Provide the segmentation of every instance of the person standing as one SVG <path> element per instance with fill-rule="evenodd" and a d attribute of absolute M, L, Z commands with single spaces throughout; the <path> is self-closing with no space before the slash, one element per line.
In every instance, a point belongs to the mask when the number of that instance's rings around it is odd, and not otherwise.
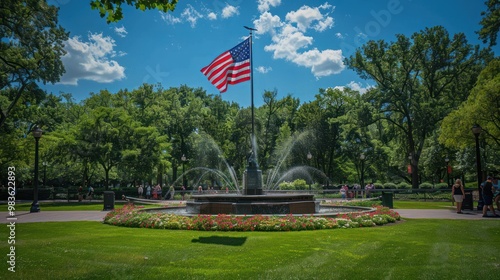
<path fill-rule="evenodd" d="M 159 183 L 157 186 L 157 191 L 158 199 L 161 200 L 162 200 L 162 187 Z"/>
<path fill-rule="evenodd" d="M 138 187 L 138 197 L 141 198 L 142 198 L 143 192 L 143 187 L 144 186 L 140 185 Z"/>
<path fill-rule="evenodd" d="M 78 202 L 82 202 L 83 198 L 83 187 L 81 186 L 79 186 L 78 191 Z"/>
<path fill-rule="evenodd" d="M 343 185 L 340 190 L 342 200 L 345 200 L 346 198 L 347 189 L 347 185 Z"/>
<path fill-rule="evenodd" d="M 371 198 L 371 193 L 373 189 L 374 191 L 374 187 L 373 183 L 369 183 L 371 184 L 368 184 L 365 186 L 366 198 Z"/>
<path fill-rule="evenodd" d="M 147 185 L 146 190 L 146 199 L 151 199 L 151 186 L 149 185 Z"/>
<path fill-rule="evenodd" d="M 497 184 L 495 185 L 493 185 L 493 187 L 495 190 L 494 194 L 493 195 L 494 205 L 495 203 L 494 207 L 496 204 L 497 209 L 497 211 L 500 211 L 500 186 L 497 178 Z"/>
<path fill-rule="evenodd" d="M 457 214 L 462 214 L 463 212 L 461 211 L 462 207 L 463 199 L 465 194 L 463 185 L 461 180 L 459 179 L 457 179 L 453 185 L 452 188 L 452 194 L 453 198 L 456 203 L 456 208 Z"/>
<path fill-rule="evenodd" d="M 489 207 L 493 214 L 493 216 L 500 216 L 495 213 L 495 210 L 493 206 L 493 188 L 492 177 L 488 176 L 483 188 L 482 193 L 483 191 L 483 200 L 484 204 L 483 209 L 483 217 L 487 217 L 488 206 Z"/>
<path fill-rule="evenodd" d="M 174 200 L 175 190 L 174 186 L 172 184 L 169 189 L 169 191 L 171 195 L 170 199 L 173 200 Z"/>
<path fill-rule="evenodd" d="M 184 200 L 185 200 L 185 195 L 186 189 L 184 185 L 181 187 L 181 199 Z"/>

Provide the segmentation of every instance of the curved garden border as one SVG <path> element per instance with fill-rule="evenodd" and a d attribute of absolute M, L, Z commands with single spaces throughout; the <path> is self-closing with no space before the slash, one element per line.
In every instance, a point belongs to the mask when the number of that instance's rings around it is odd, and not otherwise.
<path fill-rule="evenodd" d="M 383 225 L 389 223 L 393 223 L 400 220 L 400 215 L 396 212 L 386 207 L 379 206 L 375 206 L 375 211 L 368 213 L 354 213 L 341 215 L 339 218 L 317 217 L 311 215 L 295 216 L 291 215 L 283 216 L 265 216 L 261 215 L 247 216 L 221 215 L 200 215 L 192 217 L 163 213 L 152 213 L 138 210 L 143 208 L 134 207 L 133 205 L 127 205 L 121 208 L 113 210 L 106 215 L 103 222 L 110 225 L 129 227 L 163 229 L 172 229 L 210 231 L 288 231 L 311 230 L 346 228 L 371 227 Z"/>

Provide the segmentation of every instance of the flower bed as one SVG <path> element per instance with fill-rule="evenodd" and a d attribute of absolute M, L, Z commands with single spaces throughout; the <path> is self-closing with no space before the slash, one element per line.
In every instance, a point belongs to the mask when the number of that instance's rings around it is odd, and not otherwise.
<path fill-rule="evenodd" d="M 372 227 L 389 223 L 393 223 L 401 219 L 399 214 L 386 207 L 377 206 L 374 212 L 367 214 L 346 214 L 339 218 L 316 217 L 311 215 L 295 216 L 291 215 L 283 216 L 264 216 L 260 215 L 250 216 L 219 215 L 215 216 L 205 215 L 200 215 L 193 217 L 162 213 L 150 213 L 137 210 L 135 206 L 127 205 L 119 209 L 116 209 L 108 213 L 104 219 L 104 223 L 112 225 L 130 227 L 165 229 L 199 230 L 204 231 L 287 231 L 310 230 L 345 228 Z"/>

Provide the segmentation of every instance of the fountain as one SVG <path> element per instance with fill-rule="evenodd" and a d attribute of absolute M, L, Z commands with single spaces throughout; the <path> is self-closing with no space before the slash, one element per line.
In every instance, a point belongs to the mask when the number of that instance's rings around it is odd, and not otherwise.
<path fill-rule="evenodd" d="M 247 167 L 243 176 L 243 192 L 239 187 L 235 172 L 222 156 L 219 148 L 211 138 L 205 136 L 203 140 L 208 140 L 228 170 L 229 176 L 220 170 L 206 167 L 195 167 L 183 173 L 174 183 L 175 184 L 185 176 L 196 171 L 204 172 L 193 186 L 193 195 L 186 203 L 186 207 L 181 209 L 162 209 L 157 211 L 168 212 L 184 215 L 196 215 L 200 214 L 215 215 L 219 214 L 242 215 L 286 215 L 291 214 L 306 215 L 335 216 L 342 212 L 353 212 L 353 208 L 345 207 L 321 207 L 319 201 L 315 201 L 314 195 L 309 193 L 289 194 L 273 192 L 279 187 L 279 183 L 292 174 L 302 173 L 310 177 L 310 171 L 317 172 L 327 178 L 321 171 L 309 166 L 297 166 L 290 169 L 280 176 L 279 172 L 297 139 L 290 139 L 286 144 L 273 170 L 267 175 L 266 190 L 263 189 L 262 171 L 258 167 L 255 151 L 250 152 L 247 161 Z M 195 189 L 204 174 L 210 174 L 219 178 L 227 185 L 233 185 L 235 193 L 196 193 Z M 357 208 L 356 211 L 366 211 L 371 208 Z M 304 133 L 297 138 L 306 137 Z M 203 149 L 207 149 L 207 145 L 203 145 Z"/>

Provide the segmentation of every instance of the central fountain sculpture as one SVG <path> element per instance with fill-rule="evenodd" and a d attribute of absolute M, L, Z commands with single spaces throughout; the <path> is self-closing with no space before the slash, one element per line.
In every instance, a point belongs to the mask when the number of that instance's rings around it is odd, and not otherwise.
<path fill-rule="evenodd" d="M 248 157 L 248 165 L 243 177 L 244 185 L 244 195 L 226 194 L 199 194 L 193 195 L 191 200 L 186 203 L 186 210 L 188 214 L 207 214 L 211 215 L 222 214 L 250 215 L 261 214 L 313 214 L 319 212 L 319 202 L 314 201 L 314 195 L 310 194 L 264 194 L 262 187 L 262 172 L 259 168 L 253 152 Z"/>

